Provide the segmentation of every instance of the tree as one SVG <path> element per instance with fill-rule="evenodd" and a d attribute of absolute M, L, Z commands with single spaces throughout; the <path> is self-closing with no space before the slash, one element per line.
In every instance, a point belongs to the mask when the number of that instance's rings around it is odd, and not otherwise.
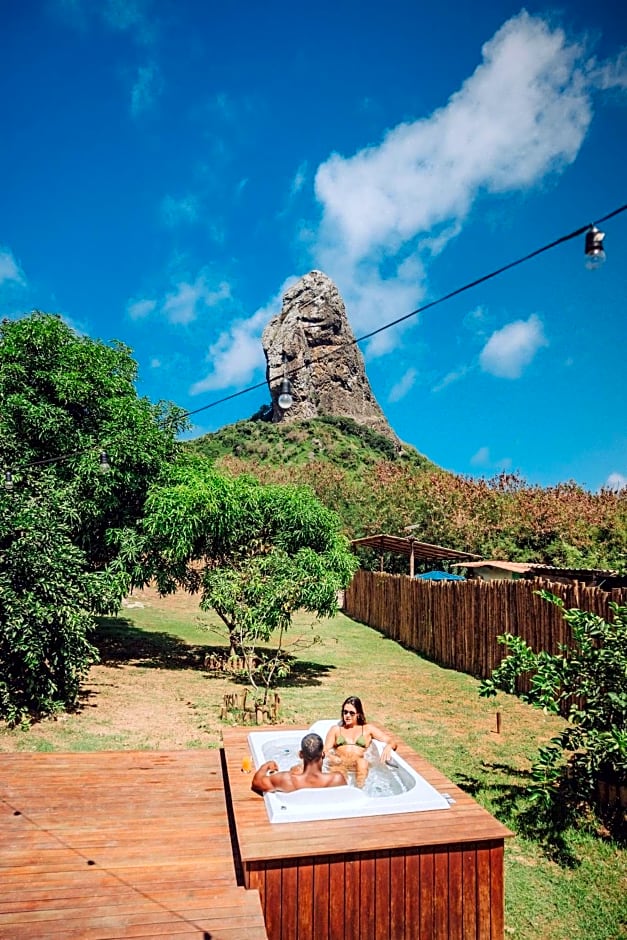
<path fill-rule="evenodd" d="M 149 482 L 177 451 L 176 434 L 181 424 L 181 411 L 166 404 L 153 405 L 135 392 L 137 369 L 128 349 L 118 342 L 108 345 L 77 334 L 61 318 L 38 312 L 15 321 L 4 320 L 0 326 L 0 467 L 12 477 L 13 490 L 3 489 L 0 499 L 0 714 L 15 722 L 28 713 L 39 713 L 76 704 L 80 679 L 96 654 L 88 638 L 93 625 L 92 613 L 116 610 L 129 584 L 129 575 L 119 566 L 111 566 L 116 552 L 106 533 L 114 526 L 132 528 L 141 515 Z M 98 454 L 105 450 L 110 457 L 110 473 L 100 474 Z"/>
<path fill-rule="evenodd" d="M 161 593 L 171 593 L 179 587 L 201 594 L 201 609 L 214 609 L 227 628 L 232 653 L 242 657 L 249 663 L 257 662 L 256 672 L 249 671 L 254 686 L 260 681 L 267 691 L 273 679 L 288 668 L 288 658 L 281 653 L 284 633 L 291 625 L 293 613 L 301 608 L 323 617 L 337 612 L 337 592 L 348 584 L 357 564 L 341 531 L 339 517 L 322 505 L 309 488 L 289 485 L 262 485 L 250 476 L 229 477 L 217 471 L 206 458 L 189 454 L 165 469 L 148 494 L 145 517 L 139 532 L 120 531 L 115 535 L 120 552 L 119 563 L 132 572 L 134 583 L 140 584 L 155 579 Z M 268 653 L 260 648 L 278 631 L 279 653 Z"/>
<path fill-rule="evenodd" d="M 27 489 L 47 467 L 79 511 L 73 531 L 73 541 L 84 550 L 93 567 L 102 567 L 111 556 L 104 533 L 113 526 L 133 525 L 141 515 L 148 484 L 177 450 L 176 435 L 183 425 L 181 410 L 168 403 L 153 404 L 136 393 L 137 367 L 127 347 L 116 341 L 109 345 L 76 333 L 58 316 L 37 312 L 16 321 L 4 320 L 0 326 L 0 464 L 13 475 L 16 487 Z M 104 476 L 99 473 L 98 452 L 107 452 L 112 472 Z"/>
<path fill-rule="evenodd" d="M 480 695 L 493 697 L 499 689 L 518 694 L 526 701 L 555 713 L 566 714 L 568 723 L 564 730 L 540 751 L 532 772 L 535 784 L 534 797 L 547 807 L 557 800 L 567 800 L 575 807 L 584 801 L 591 805 L 595 803 L 597 782 L 603 780 L 623 786 L 627 784 L 627 607 L 609 604 L 614 616 L 610 623 L 596 614 L 574 608 L 562 613 L 572 629 L 572 644 L 562 645 L 558 654 L 533 651 L 523 639 L 507 634 L 499 638 L 510 653 L 488 679 L 481 684 Z M 531 675 L 531 687 L 528 693 L 516 693 L 516 679 L 522 675 Z M 546 600 L 563 608 L 563 600 L 545 591 L 540 591 Z"/>

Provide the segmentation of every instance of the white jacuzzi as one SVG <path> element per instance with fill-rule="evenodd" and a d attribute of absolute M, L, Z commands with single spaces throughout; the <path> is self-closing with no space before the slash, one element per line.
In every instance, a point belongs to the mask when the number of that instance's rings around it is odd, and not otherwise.
<path fill-rule="evenodd" d="M 363 790 L 351 785 L 324 789 L 308 788 L 288 793 L 273 791 L 264 794 L 268 815 L 271 823 L 282 823 L 417 812 L 448 809 L 451 801 L 441 794 L 396 753 L 387 764 L 381 764 L 377 759 L 384 746 L 379 742 L 372 742 L 376 746 L 367 780 Z M 276 760 L 280 770 L 288 770 L 299 761 L 300 743 L 306 731 L 281 731 L 271 730 L 250 732 L 248 739 L 256 769 L 268 760 Z M 317 722 L 308 730 L 319 734 L 324 740 L 329 728 L 338 722 L 332 719 Z"/>

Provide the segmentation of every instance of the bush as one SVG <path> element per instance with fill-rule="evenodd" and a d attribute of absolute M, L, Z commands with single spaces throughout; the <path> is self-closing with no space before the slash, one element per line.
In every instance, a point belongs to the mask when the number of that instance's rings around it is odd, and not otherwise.
<path fill-rule="evenodd" d="M 76 704 L 81 680 L 96 657 L 96 652 L 88 637 L 94 625 L 89 608 L 98 575 L 85 573 L 85 554 L 71 542 L 72 508 L 54 490 L 41 486 L 36 498 L 3 492 L 0 496 L 0 712 L 12 726 L 30 714 L 53 711 Z"/>
<path fill-rule="evenodd" d="M 534 799 L 548 807 L 559 798 L 569 800 L 574 808 L 583 802 L 595 806 L 598 781 L 602 780 L 621 785 L 627 784 L 627 606 L 609 604 L 614 615 L 610 623 L 594 613 L 576 609 L 564 610 L 564 617 L 572 629 L 572 645 L 562 645 L 558 654 L 552 655 L 544 651 L 534 652 L 521 638 L 508 634 L 498 638 L 510 652 L 490 678 L 482 683 L 480 695 L 492 696 L 499 688 L 514 694 L 517 677 L 527 674 L 531 676 L 530 692 L 516 694 L 536 706 L 567 716 L 567 727 L 540 751 L 532 772 L 534 781 Z M 563 608 L 563 600 L 541 590 L 540 596 Z"/>
<path fill-rule="evenodd" d="M 107 612 L 119 605 L 130 580 L 119 564 L 109 532 L 117 526 L 132 530 L 141 518 L 148 485 L 178 450 L 175 433 L 185 425 L 181 410 L 163 403 L 155 405 L 136 394 L 137 367 L 126 347 L 117 342 L 107 345 L 76 333 L 59 317 L 37 312 L 16 320 L 4 319 L 0 327 L 0 466 L 13 477 L 13 491 L 0 493 L 0 715 L 13 724 L 26 714 L 44 713 L 76 704 L 80 682 L 95 654 L 88 638 L 92 626 L 91 611 Z M 98 452 L 104 449 L 110 457 L 110 473 L 100 474 Z"/>

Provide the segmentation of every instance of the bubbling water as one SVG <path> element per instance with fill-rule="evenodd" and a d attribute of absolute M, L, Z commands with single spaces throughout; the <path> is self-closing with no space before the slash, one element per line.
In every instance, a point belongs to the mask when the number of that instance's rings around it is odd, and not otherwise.
<path fill-rule="evenodd" d="M 368 775 L 363 788 L 364 795 L 370 798 L 386 797 L 399 795 L 408 791 L 414 784 L 414 780 L 401 772 L 401 768 L 393 764 L 383 764 L 378 761 L 376 748 L 369 748 L 367 754 L 370 766 Z M 280 740 L 267 742 L 263 746 L 263 755 L 266 761 L 273 760 L 277 763 L 280 771 L 288 770 L 301 763 L 299 756 L 301 738 L 296 736 L 283 736 Z M 355 786 L 355 773 L 348 773 L 348 785 Z M 329 768 L 325 759 L 323 770 L 328 772 Z"/>
<path fill-rule="evenodd" d="M 282 736 L 281 740 L 267 742 L 263 746 L 263 755 L 266 761 L 274 760 L 277 764 L 280 771 L 290 770 L 294 766 L 300 763 L 299 753 L 300 749 L 301 737 L 293 736 Z"/>

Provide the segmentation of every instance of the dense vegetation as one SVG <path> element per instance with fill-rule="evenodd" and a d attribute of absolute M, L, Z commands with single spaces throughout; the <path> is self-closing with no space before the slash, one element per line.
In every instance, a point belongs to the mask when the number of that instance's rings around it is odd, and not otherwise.
<path fill-rule="evenodd" d="M 533 824 L 543 830 L 546 837 L 585 818 L 582 805 L 594 809 L 597 803 L 599 781 L 618 786 L 627 785 L 627 608 L 611 602 L 611 615 L 608 621 L 593 613 L 575 608 L 566 610 L 561 599 L 544 590 L 539 593 L 547 600 L 561 608 L 572 633 L 571 643 L 561 646 L 556 654 L 533 650 L 521 637 L 509 634 L 499 637 L 509 653 L 489 678 L 482 682 L 480 694 L 486 697 L 495 696 L 500 689 L 515 695 L 543 710 L 567 716 L 567 725 L 547 745 L 541 748 L 532 770 L 531 802 Z M 530 677 L 529 692 L 516 692 L 516 679 L 524 674 Z M 627 816 L 619 811 L 611 821 L 624 836 Z"/>
<path fill-rule="evenodd" d="M 254 665 L 256 644 L 289 627 L 292 611 L 301 607 L 323 616 L 336 611 L 338 590 L 347 584 L 355 564 L 337 516 L 321 504 L 308 487 L 264 486 L 247 475 L 236 480 L 217 471 L 206 457 L 185 454 L 175 438 L 185 425 L 181 409 L 166 403 L 153 404 L 136 393 L 137 368 L 128 348 L 116 342 L 109 345 L 75 333 L 60 317 L 37 312 L 14 321 L 4 320 L 0 328 L 0 460 L 5 484 L 0 490 L 0 715 L 13 725 L 28 717 L 76 705 L 81 681 L 97 654 L 91 642 L 95 614 L 116 611 L 131 585 L 155 579 L 165 594 L 182 587 L 201 592 L 201 606 L 216 608 L 228 630 L 233 650 L 246 652 Z M 264 674 L 266 685 L 277 669 L 287 669 L 288 659 L 280 656 Z"/>
<path fill-rule="evenodd" d="M 572 481 L 546 488 L 530 485 L 516 474 L 501 474 L 491 479 L 463 477 L 441 470 L 412 448 L 397 452 L 389 440 L 345 418 L 324 418 L 277 426 L 260 420 L 242 421 L 190 443 L 191 448 L 214 458 L 217 466 L 233 474 L 252 473 L 261 481 L 279 483 L 288 481 L 309 484 L 321 500 L 340 514 L 346 534 L 353 538 L 379 533 L 406 535 L 405 527 L 414 524 L 413 534 L 420 540 L 472 552 L 487 557 L 581 567 L 624 568 L 627 551 L 627 491 L 616 492 L 608 489 L 592 494 Z"/>
<path fill-rule="evenodd" d="M 182 425 L 179 410 L 166 404 L 154 405 L 135 393 L 136 365 L 126 347 L 118 343 L 108 345 L 74 333 L 59 317 L 37 313 L 15 321 L 4 320 L 0 326 L 0 462 L 5 478 L 0 494 L 0 714 L 15 723 L 27 714 L 75 704 L 81 680 L 96 655 L 90 640 L 94 614 L 116 610 L 128 586 L 128 577 L 112 568 L 116 553 L 109 541 L 109 532 L 117 526 L 132 527 L 141 515 L 149 481 L 177 452 L 176 436 Z M 101 473 L 100 453 L 109 454 L 109 473 Z"/>
<path fill-rule="evenodd" d="M 201 592 L 200 608 L 217 612 L 228 633 L 231 658 L 245 662 L 248 679 L 255 689 L 262 688 L 264 704 L 274 678 L 288 674 L 293 657 L 282 644 L 295 612 L 303 609 L 319 617 L 336 614 L 338 592 L 349 584 L 357 563 L 342 532 L 339 518 L 316 498 L 310 488 L 291 485 L 260 485 L 252 476 L 225 477 L 203 456 L 190 454 L 163 471 L 148 493 L 143 521 L 137 528 L 116 532 L 121 568 L 131 572 L 134 585 L 155 582 L 163 595 L 182 588 L 192 593 Z M 265 647 L 274 633 L 278 634 L 278 648 L 270 654 Z"/>

